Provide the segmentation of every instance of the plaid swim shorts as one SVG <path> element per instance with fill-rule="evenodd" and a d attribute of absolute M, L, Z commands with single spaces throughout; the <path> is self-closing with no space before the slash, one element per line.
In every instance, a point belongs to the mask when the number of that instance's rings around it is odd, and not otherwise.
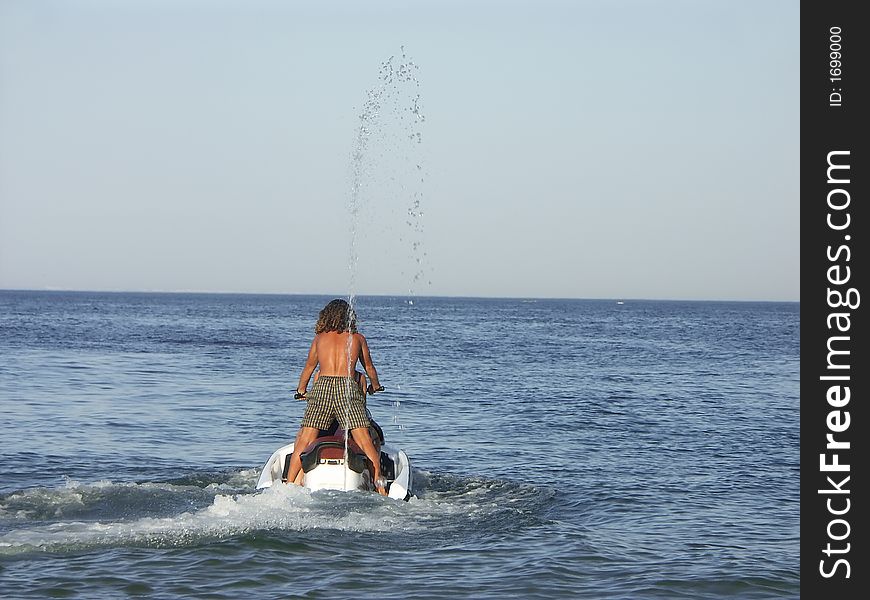
<path fill-rule="evenodd" d="M 327 376 L 322 375 L 317 378 L 311 391 L 306 394 L 307 402 L 301 425 L 305 427 L 313 427 L 319 429 L 327 429 L 331 424 L 333 419 L 337 420 L 341 428 L 350 430 L 362 427 L 367 428 L 370 424 L 366 408 L 358 382 L 353 377 Z"/>

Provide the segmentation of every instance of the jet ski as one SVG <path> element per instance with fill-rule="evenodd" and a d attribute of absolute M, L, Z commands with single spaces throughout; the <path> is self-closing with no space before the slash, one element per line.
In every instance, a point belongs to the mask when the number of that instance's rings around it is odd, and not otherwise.
<path fill-rule="evenodd" d="M 301 453 L 302 469 L 302 485 L 312 490 L 353 490 L 376 491 L 370 463 L 364 452 L 345 431 L 338 428 L 338 424 L 335 420 L 329 429 L 320 431 L 318 438 Z M 380 449 L 380 467 L 382 476 L 386 479 L 387 497 L 408 501 L 413 495 L 412 486 L 413 482 L 411 464 L 404 451 L 385 444 L 382 429 L 372 420 L 372 425 L 377 432 Z M 257 484 L 257 490 L 285 483 L 295 443 L 290 443 L 276 450 L 264 465 Z"/>

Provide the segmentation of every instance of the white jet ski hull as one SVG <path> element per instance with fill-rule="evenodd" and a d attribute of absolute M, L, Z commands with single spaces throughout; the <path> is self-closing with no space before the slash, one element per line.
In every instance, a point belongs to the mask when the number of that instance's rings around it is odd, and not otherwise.
<path fill-rule="evenodd" d="M 359 472 L 352 469 L 344 458 L 320 458 L 313 467 L 303 473 L 302 485 L 312 490 L 355 490 L 376 491 L 367 468 Z M 381 448 L 382 468 L 388 483 L 387 489 L 389 498 L 408 500 L 413 495 L 412 488 L 413 481 L 411 464 L 404 451 L 383 444 Z M 264 465 L 257 483 L 257 489 L 263 489 L 281 483 L 295 444 L 291 443 L 276 450 Z"/>

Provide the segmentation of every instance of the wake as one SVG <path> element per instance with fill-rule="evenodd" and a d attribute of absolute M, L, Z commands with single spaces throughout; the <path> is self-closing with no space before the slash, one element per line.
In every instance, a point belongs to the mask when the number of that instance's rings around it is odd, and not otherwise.
<path fill-rule="evenodd" d="M 250 469 L 235 472 L 225 481 L 197 485 L 181 482 L 114 483 L 108 480 L 89 484 L 68 481 L 64 487 L 27 489 L 0 497 L 0 557 L 12 557 L 35 552 L 66 553 L 105 547 L 141 547 L 164 548 L 197 546 L 264 532 L 304 532 L 437 533 L 449 535 L 451 531 L 516 528 L 541 524 L 540 509 L 552 499 L 553 491 L 518 483 L 415 471 L 422 487 L 420 496 L 404 502 L 365 492 L 321 491 L 313 492 L 303 487 L 280 485 L 258 491 L 254 489 L 258 470 Z"/>

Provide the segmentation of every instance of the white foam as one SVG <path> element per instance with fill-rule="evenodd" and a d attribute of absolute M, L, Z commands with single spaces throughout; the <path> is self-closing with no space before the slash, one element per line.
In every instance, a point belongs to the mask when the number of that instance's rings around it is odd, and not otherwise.
<path fill-rule="evenodd" d="M 243 535 L 256 531 L 286 531 L 333 530 L 359 532 L 404 532 L 466 526 L 472 522 L 503 513 L 508 505 L 517 515 L 526 512 L 527 501 L 541 497 L 542 491 L 528 485 L 448 475 L 441 491 L 430 489 L 421 497 L 402 502 L 364 492 L 315 492 L 296 486 L 277 485 L 259 492 L 252 491 L 257 471 L 249 470 L 234 475 L 229 482 L 202 487 L 167 483 L 114 483 L 108 480 L 85 485 L 71 480 L 63 488 L 40 488 L 16 492 L 0 501 L 0 516 L 10 525 L 23 524 L 0 536 L 0 555 L 35 551 L 59 552 L 101 546 L 185 546 Z M 115 520 L 104 514 L 103 520 L 88 520 L 97 505 L 101 514 L 107 497 L 120 496 L 126 497 L 119 514 L 130 515 L 130 509 L 142 516 Z M 166 516 L 147 516 L 153 509 L 155 494 L 171 499 L 179 507 L 198 503 L 203 508 Z M 415 477 L 425 489 L 431 474 L 415 469 Z M 250 489 L 252 493 L 238 493 L 240 489 Z M 34 519 L 45 524 L 33 524 Z"/>
<path fill-rule="evenodd" d="M 61 551 L 75 548 L 110 545 L 183 546 L 211 539 L 221 539 L 260 530 L 292 530 L 327 529 L 347 531 L 388 531 L 397 527 L 404 529 L 394 501 L 368 494 L 338 492 L 333 494 L 315 493 L 297 486 L 275 486 L 259 493 L 232 495 L 217 495 L 211 505 L 204 509 L 163 518 L 145 517 L 129 521 L 104 522 L 68 521 L 17 529 L 0 536 L 0 553 L 7 554 L 34 550 Z"/>

